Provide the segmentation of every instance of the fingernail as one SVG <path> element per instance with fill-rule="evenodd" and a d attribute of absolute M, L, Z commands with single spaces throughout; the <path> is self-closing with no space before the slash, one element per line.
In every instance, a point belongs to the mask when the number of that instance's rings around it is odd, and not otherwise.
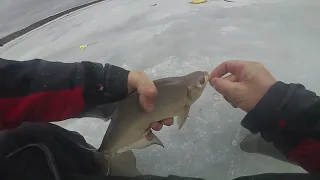
<path fill-rule="evenodd" d="M 153 123 L 149 126 L 153 129 L 157 128 L 158 124 L 157 123 Z"/>
<path fill-rule="evenodd" d="M 160 131 L 162 129 L 163 125 L 162 124 L 158 124 L 157 129 L 156 127 L 156 131 Z"/>

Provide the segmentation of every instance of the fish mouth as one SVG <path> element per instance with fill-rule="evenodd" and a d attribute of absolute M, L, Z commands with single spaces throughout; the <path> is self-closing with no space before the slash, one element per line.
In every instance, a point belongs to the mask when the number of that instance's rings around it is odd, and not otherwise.
<path fill-rule="evenodd" d="M 204 85 L 208 85 L 206 84 L 210 81 L 211 77 L 211 74 L 209 72 L 205 71 L 204 74 L 205 72 L 204 79 L 205 77 L 205 81 Z"/>
<path fill-rule="evenodd" d="M 204 89 L 207 85 L 210 80 L 211 75 L 206 71 L 201 72 L 203 73 L 201 76 L 201 80 L 199 80 L 196 86 L 197 88 Z"/>

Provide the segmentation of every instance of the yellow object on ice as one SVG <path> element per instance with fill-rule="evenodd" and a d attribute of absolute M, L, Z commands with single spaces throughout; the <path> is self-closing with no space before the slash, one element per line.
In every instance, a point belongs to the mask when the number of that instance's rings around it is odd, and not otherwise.
<path fill-rule="evenodd" d="M 194 4 L 198 4 L 207 2 L 207 0 L 192 0 L 190 3 Z"/>
<path fill-rule="evenodd" d="M 83 49 L 87 47 L 87 45 L 82 45 L 81 44 L 80 49 Z"/>

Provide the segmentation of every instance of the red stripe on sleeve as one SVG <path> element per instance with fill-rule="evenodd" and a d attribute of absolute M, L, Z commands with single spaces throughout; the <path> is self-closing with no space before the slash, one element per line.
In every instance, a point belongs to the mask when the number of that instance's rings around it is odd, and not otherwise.
<path fill-rule="evenodd" d="M 83 99 L 83 88 L 81 87 L 68 90 L 51 91 L 47 92 L 42 92 L 31 94 L 27 96 L 22 97 L 6 98 L 0 98 L 0 129 L 4 129 L 11 128 L 18 126 L 21 122 L 26 121 L 49 122 L 59 121 L 63 120 L 79 115 L 83 110 L 85 103 Z"/>
<path fill-rule="evenodd" d="M 312 139 L 306 139 L 301 143 L 294 149 L 289 153 L 288 159 L 294 161 L 300 166 L 310 173 L 315 172 L 320 172 L 320 142 Z"/>

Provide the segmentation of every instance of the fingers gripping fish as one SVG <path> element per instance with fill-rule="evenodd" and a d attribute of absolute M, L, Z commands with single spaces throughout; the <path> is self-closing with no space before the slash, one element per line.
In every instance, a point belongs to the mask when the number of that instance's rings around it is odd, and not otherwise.
<path fill-rule="evenodd" d="M 110 124 L 106 132 L 101 145 L 99 151 L 107 155 L 112 156 L 118 153 L 125 152 L 132 149 L 139 149 L 147 147 L 154 144 L 164 147 L 163 143 L 152 132 L 150 125 L 151 123 L 166 119 L 173 117 L 177 117 L 177 122 L 179 130 L 181 129 L 187 119 L 190 107 L 201 95 L 209 80 L 209 72 L 197 71 L 186 75 L 178 77 L 172 77 L 155 80 L 154 83 L 157 89 L 158 94 L 154 100 L 154 110 L 151 112 L 145 112 L 141 107 L 139 101 L 139 96 L 137 92 L 132 94 L 117 104 L 117 108 L 111 118 Z"/>

